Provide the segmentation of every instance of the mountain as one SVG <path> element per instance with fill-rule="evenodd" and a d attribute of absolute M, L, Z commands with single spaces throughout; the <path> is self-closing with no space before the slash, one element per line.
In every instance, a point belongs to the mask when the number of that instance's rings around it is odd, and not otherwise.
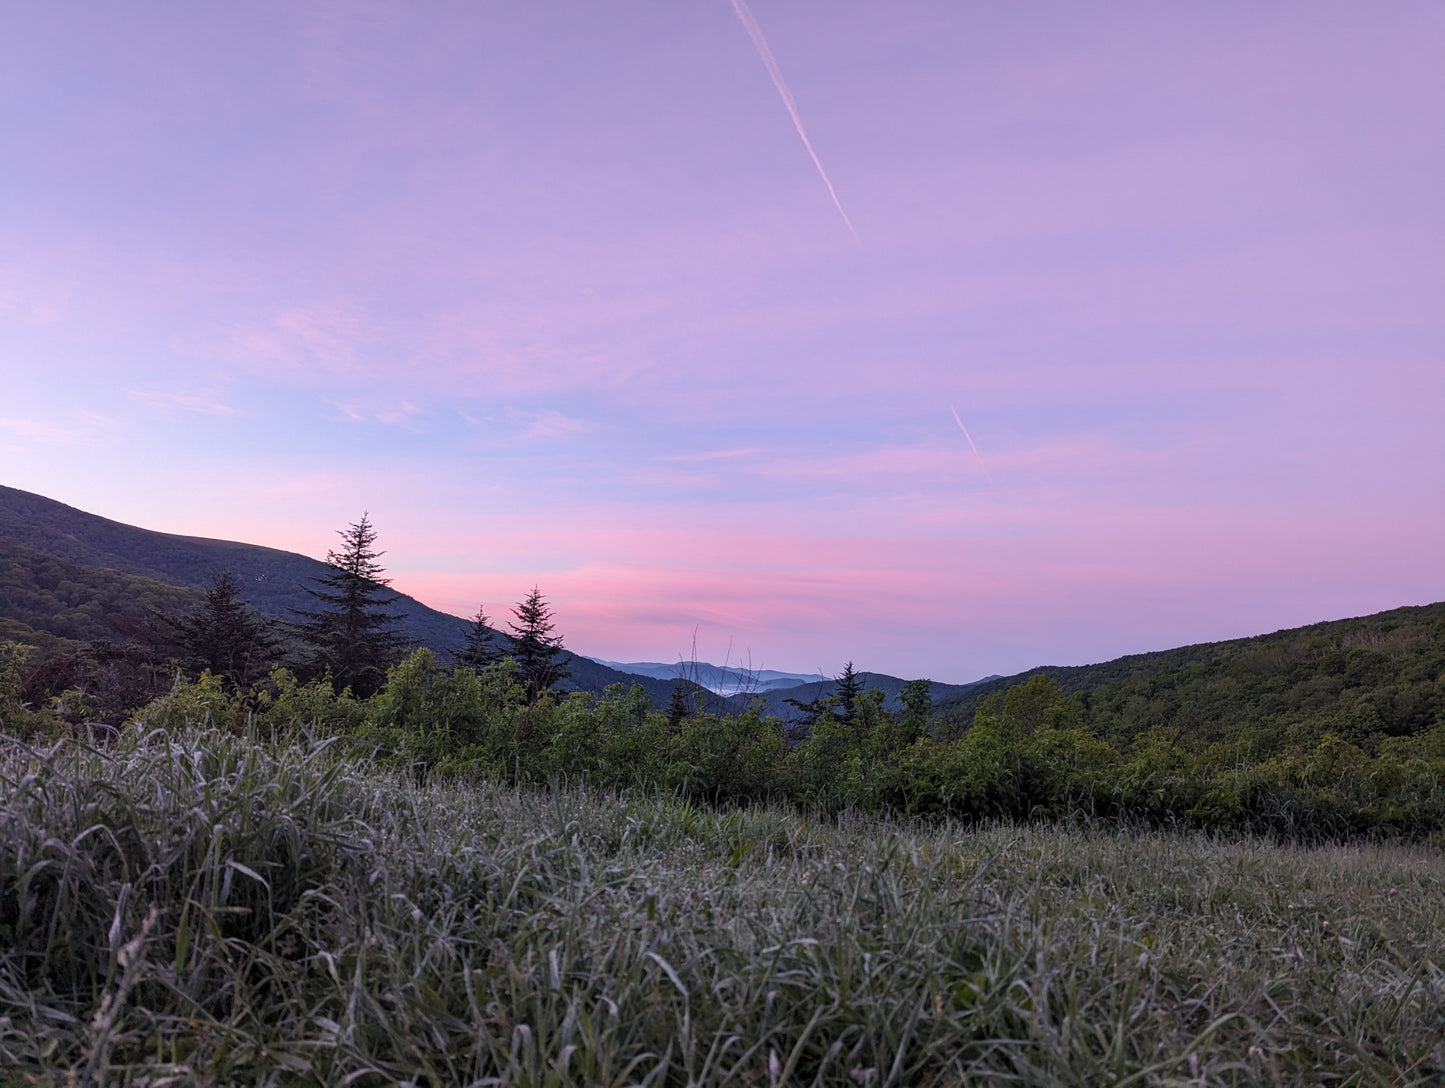
<path fill-rule="evenodd" d="M 80 651 L 89 641 L 111 637 L 115 630 L 111 621 L 121 617 L 140 621 L 151 611 L 188 611 L 199 602 L 200 593 L 158 580 L 97 567 L 90 567 L 0 539 L 0 640 L 9 639 L 35 646 L 46 655 Z"/>
<path fill-rule="evenodd" d="M 1327 731 L 1366 748 L 1385 737 L 1414 735 L 1445 721 L 1445 601 L 1277 631 L 1269 634 L 1127 656 L 1098 664 L 1068 667 L 1046 666 L 980 683 L 934 705 L 946 733 L 968 727 L 982 701 L 1040 674 L 1053 679 L 1073 701 L 1080 718 L 1100 735 L 1121 746 L 1155 727 L 1203 743 L 1248 742 L 1257 756 L 1289 743 L 1313 743 Z"/>
<path fill-rule="evenodd" d="M 330 570 L 324 562 L 282 550 L 231 541 L 154 532 L 101 517 L 35 494 L 0 484 L 0 635 L 34 645 L 46 653 L 108 635 L 113 616 L 143 616 L 149 607 L 171 609 L 188 607 L 221 570 L 229 568 L 242 586 L 242 598 L 264 615 L 290 621 L 298 610 L 316 607 L 305 588 Z M 470 622 L 428 607 L 410 596 L 399 595 L 391 610 L 402 615 L 397 630 L 412 643 L 446 655 L 462 646 Z M 565 690 L 600 690 L 613 683 L 642 685 L 659 706 L 667 706 L 673 684 L 650 676 L 628 674 L 574 655 L 571 676 L 559 686 Z"/>
<path fill-rule="evenodd" d="M 968 727 L 981 702 L 1040 673 L 1056 681 L 1094 731 L 1121 745 L 1155 726 L 1206 742 L 1247 740 L 1260 749 L 1327 731 L 1349 739 L 1411 735 L 1445 719 L 1445 601 L 1244 638 L 1133 655 L 1093 665 L 1039 668 L 964 685 L 932 684 L 935 714 L 944 733 Z M 324 563 L 298 554 L 243 543 L 154 532 L 92 515 L 41 496 L 0 485 L 0 637 L 36 646 L 44 656 L 78 650 L 157 611 L 187 610 L 221 569 L 229 567 L 241 582 L 245 599 L 264 614 L 284 619 L 313 604 L 304 587 L 329 569 Z M 660 663 L 608 664 L 574 655 L 565 689 L 599 691 L 611 684 L 640 684 L 659 707 L 667 707 L 679 666 Z M 460 646 L 469 623 L 402 595 L 396 603 L 406 638 L 444 654 Z M 797 717 L 787 699 L 805 703 L 836 691 L 835 681 L 767 670 L 742 686 L 764 700 L 768 711 L 786 719 Z M 703 686 L 725 688 L 741 672 L 700 662 L 683 664 Z M 894 702 L 905 680 L 881 674 L 860 673 L 865 688 L 879 688 Z M 712 697 L 717 709 L 742 709 L 748 694 Z"/>
<path fill-rule="evenodd" d="M 805 682 L 772 687 L 758 691 L 769 713 L 786 720 L 798 717 L 798 711 L 788 700 L 805 703 L 837 693 L 838 685 L 833 678 L 820 679 L 815 678 Z M 881 690 L 885 696 L 885 706 L 896 710 L 899 705 L 898 698 L 907 680 L 885 674 L 859 671 L 857 675 L 865 690 Z M 930 693 L 935 703 L 962 696 L 984 680 L 961 685 L 930 682 Z"/>
<path fill-rule="evenodd" d="M 755 699 L 761 699 L 767 713 L 787 721 L 799 717 L 800 712 L 788 700 L 804 704 L 837 692 L 835 679 L 820 674 L 800 674 L 761 669 L 751 671 L 739 666 L 720 666 L 696 660 L 670 664 L 658 662 L 601 662 L 609 667 L 672 682 L 681 677 L 711 691 L 721 699 L 712 705 L 731 711 L 741 711 Z M 899 695 L 907 681 L 891 675 L 859 672 L 865 690 L 878 689 L 885 693 L 885 705 L 897 710 Z M 935 702 L 959 697 L 977 685 L 997 678 L 990 677 L 969 684 L 957 685 L 932 682 L 930 691 Z"/>
<path fill-rule="evenodd" d="M 748 692 L 763 691 L 827 679 L 820 674 L 798 674 L 765 669 L 751 670 L 742 666 L 720 666 L 696 660 L 671 663 L 653 662 L 618 662 L 599 659 L 592 659 L 603 665 L 623 672 L 671 681 L 681 678 L 692 681 L 716 694 L 727 696 Z"/>
<path fill-rule="evenodd" d="M 242 597 L 264 615 L 291 620 L 297 610 L 316 607 L 304 588 L 328 572 L 326 563 L 298 554 L 244 543 L 155 532 L 90 514 L 38 495 L 0 485 L 0 539 L 87 567 L 107 569 L 183 587 L 198 588 L 209 584 L 220 570 L 230 568 L 242 587 Z M 467 621 L 432 609 L 403 594 L 392 608 L 403 617 L 397 629 L 409 641 L 446 652 L 463 644 Z"/>

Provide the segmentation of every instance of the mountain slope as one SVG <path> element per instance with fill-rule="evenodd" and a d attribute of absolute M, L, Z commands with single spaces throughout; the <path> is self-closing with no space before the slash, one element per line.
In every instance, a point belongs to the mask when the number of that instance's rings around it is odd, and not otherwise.
<path fill-rule="evenodd" d="M 304 588 L 330 570 L 325 563 L 299 554 L 245 543 L 156 532 L 93 515 L 42 496 L 0 485 L 0 541 L 11 549 L 0 556 L 5 566 L 5 595 L 0 597 L 0 635 L 28 642 L 44 650 L 56 648 L 46 640 L 104 638 L 108 615 L 143 613 L 148 602 L 161 607 L 179 607 L 192 598 L 185 593 L 208 585 L 221 570 L 229 568 L 240 582 L 243 599 L 265 615 L 289 621 L 297 610 L 316 607 Z M 462 645 L 470 622 L 431 608 L 404 594 L 391 606 L 402 618 L 397 628 L 408 641 L 446 655 Z M 612 683 L 641 684 L 659 705 L 666 706 L 672 682 L 622 673 L 580 656 L 573 661 L 571 677 L 558 686 L 566 690 L 600 690 Z M 84 607 L 60 603 L 41 583 L 46 579 L 88 586 Z M 48 559 L 59 565 L 57 577 L 36 575 Z M 77 626 L 76 608 L 87 621 Z"/>
<path fill-rule="evenodd" d="M 937 705 L 935 713 L 955 730 L 968 726 L 982 701 L 1040 673 L 1056 680 L 1094 731 L 1121 745 L 1154 726 L 1204 743 L 1247 740 L 1267 751 L 1285 743 L 1306 742 L 1328 731 L 1358 744 L 1370 738 L 1415 734 L 1445 718 L 1445 602 L 1280 630 L 1270 634 L 1133 655 L 1094 665 L 1071 667 L 1048 666 L 982 683 Z"/>
<path fill-rule="evenodd" d="M 191 588 L 207 586 L 222 569 L 231 568 L 242 588 L 242 598 L 265 615 L 291 620 L 296 610 L 316 607 L 304 588 L 327 572 L 326 563 L 294 553 L 244 543 L 154 532 L 92 515 L 44 497 L 0 486 L 0 538 L 86 567 L 103 568 Z M 392 609 L 403 616 L 398 630 L 411 642 L 447 651 L 462 645 L 467 621 L 429 608 L 403 595 Z"/>
<path fill-rule="evenodd" d="M 143 618 L 151 611 L 175 611 L 193 608 L 201 596 L 196 592 L 154 579 L 81 564 L 0 539 L 0 636 L 31 644 L 46 653 L 80 650 L 88 641 L 110 637 L 114 633 L 110 620 L 117 617 Z"/>

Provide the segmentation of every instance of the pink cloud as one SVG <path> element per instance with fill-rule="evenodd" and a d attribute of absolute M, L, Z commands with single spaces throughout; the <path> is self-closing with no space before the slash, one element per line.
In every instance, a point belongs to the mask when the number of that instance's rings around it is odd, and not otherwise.
<path fill-rule="evenodd" d="M 9 417 L 0 417 L 0 430 L 7 432 L 13 437 L 26 443 L 44 446 L 69 446 L 84 441 L 85 435 L 80 430 L 43 420 Z"/>
<path fill-rule="evenodd" d="M 131 396 L 141 403 L 154 408 L 167 409 L 178 409 L 208 415 L 235 415 L 237 410 L 225 403 L 219 390 L 210 389 L 191 392 L 169 392 L 149 390 L 129 390 Z"/>
<path fill-rule="evenodd" d="M 509 420 L 523 428 L 521 435 L 525 440 L 553 439 L 581 433 L 588 429 L 584 421 L 571 418 L 556 410 L 548 409 L 538 412 L 529 412 L 510 408 L 507 413 Z"/>
<path fill-rule="evenodd" d="M 765 449 L 758 447 L 745 447 L 733 449 L 712 450 L 689 453 L 670 454 L 662 459 L 669 461 L 688 462 L 705 461 L 720 461 L 753 456 L 765 453 Z"/>

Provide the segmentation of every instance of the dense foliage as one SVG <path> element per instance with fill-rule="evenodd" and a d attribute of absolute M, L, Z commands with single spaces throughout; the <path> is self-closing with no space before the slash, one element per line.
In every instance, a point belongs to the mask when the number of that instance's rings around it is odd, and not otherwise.
<path fill-rule="evenodd" d="M 809 810 L 976 820 L 1100 820 L 1316 840 L 1379 837 L 1445 841 L 1445 715 L 1417 734 L 1379 739 L 1367 749 L 1331 731 L 1257 756 L 1245 744 L 1203 743 L 1156 727 L 1120 745 L 1090 730 L 1053 680 L 1041 675 L 984 701 L 971 728 L 956 737 L 927 734 L 918 706 L 890 713 L 879 692 L 860 693 L 847 720 L 837 699 L 825 699 L 801 740 L 758 705 L 738 716 L 658 711 L 644 689 L 615 686 L 602 694 L 530 692 L 510 659 L 481 670 L 441 667 L 429 650 L 419 650 L 389 671 L 387 684 L 366 700 L 323 679 L 303 683 L 283 668 L 245 694 L 234 693 L 213 673 L 179 683 L 136 715 L 144 726 L 173 728 L 203 720 L 238 734 L 249 727 L 287 736 L 306 729 L 339 736 L 384 763 L 423 778 L 433 773 L 513 783 L 582 782 L 606 788 L 642 788 L 724 805 L 787 801 Z M 13 704 L 0 717 L 12 734 L 63 735 L 65 723 Z"/>
<path fill-rule="evenodd" d="M 1092 666 L 1033 670 L 1057 681 L 1065 695 L 1073 695 L 1079 721 L 1119 746 L 1153 729 L 1161 729 L 1196 743 L 1244 744 L 1257 758 L 1317 742 L 1327 731 L 1373 752 L 1387 738 L 1413 735 L 1430 728 L 1445 710 L 1445 602 L 1301 627 L 1261 636 L 1131 656 Z M 980 705 L 1026 678 L 1015 677 L 983 683 L 961 695 L 939 700 L 938 713 L 960 730 L 970 725 Z"/>
<path fill-rule="evenodd" d="M 1445 877 L 1439 852 L 1394 847 L 1306 848 L 1169 833 L 801 819 L 793 809 L 751 807 L 722 812 L 655 795 L 412 782 L 306 738 L 273 746 L 252 734 L 132 729 L 106 750 L 66 741 L 36 748 L 0 739 L 0 1085 L 556 1085 L 1014 1085 L 1430 1085 L 1445 1079 L 1445 928 L 1439 924 Z M 504 692 L 507 677 L 428 679 L 433 701 L 473 683 Z M 416 696 L 426 671 L 416 659 L 387 698 Z M 623 696 L 606 702 L 615 724 L 640 711 Z M 220 698 L 200 685 L 183 698 Z"/>
<path fill-rule="evenodd" d="M 11 637 L 51 651 L 77 650 L 88 641 L 114 637 L 116 617 L 142 618 L 154 612 L 176 610 L 194 606 L 201 595 L 191 590 L 140 577 L 70 562 L 30 548 L 0 539 L 0 624 L 11 623 L 8 633 L 0 629 L 0 637 Z"/>

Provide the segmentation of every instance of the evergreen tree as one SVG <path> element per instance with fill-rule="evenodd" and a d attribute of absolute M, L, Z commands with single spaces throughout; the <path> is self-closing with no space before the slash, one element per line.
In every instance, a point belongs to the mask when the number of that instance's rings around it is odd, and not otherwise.
<path fill-rule="evenodd" d="M 849 661 L 845 665 L 843 673 L 835 678 L 842 720 L 850 723 L 853 719 L 856 702 L 864 689 L 864 681 L 854 670 L 853 662 Z"/>
<path fill-rule="evenodd" d="M 688 684 L 684 679 L 678 677 L 673 686 L 667 716 L 669 728 L 672 732 L 679 732 L 684 721 L 692 717 L 693 708 L 687 692 Z"/>
<path fill-rule="evenodd" d="M 463 647 L 454 654 L 455 665 L 479 670 L 497 662 L 503 657 L 503 652 L 494 644 L 495 632 L 489 625 L 483 606 L 479 605 L 477 613 L 468 629 Z"/>
<path fill-rule="evenodd" d="M 530 594 L 512 610 L 518 622 L 509 624 L 512 644 L 512 656 L 516 661 L 529 701 L 535 701 L 542 693 L 569 674 L 568 659 L 558 660 L 563 651 L 563 637 L 553 634 L 555 626 L 550 608 L 535 585 Z"/>
<path fill-rule="evenodd" d="M 900 693 L 899 699 L 903 709 L 900 718 L 903 743 L 907 744 L 925 737 L 932 708 L 931 681 L 924 679 L 916 679 L 906 683 Z"/>
<path fill-rule="evenodd" d="M 174 640 L 184 654 L 184 662 L 194 673 L 206 669 L 226 678 L 234 689 L 244 691 L 268 672 L 277 655 L 278 639 L 272 622 L 260 615 L 240 598 L 240 586 L 230 569 L 220 571 L 206 591 L 203 602 L 190 614 L 174 621 Z"/>
<path fill-rule="evenodd" d="M 312 650 L 303 670 L 313 676 L 329 673 L 337 689 L 350 688 L 357 697 L 367 698 L 385 684 L 388 668 L 402 660 L 407 641 L 394 629 L 401 616 L 386 609 L 399 598 L 385 590 L 390 581 L 381 577 L 383 569 L 377 561 L 383 553 L 375 549 L 376 533 L 364 512 L 360 521 L 339 532 L 345 548 L 328 552 L 327 561 L 332 571 L 305 590 L 322 605 L 315 611 L 299 611 L 303 620 L 293 630 Z"/>

